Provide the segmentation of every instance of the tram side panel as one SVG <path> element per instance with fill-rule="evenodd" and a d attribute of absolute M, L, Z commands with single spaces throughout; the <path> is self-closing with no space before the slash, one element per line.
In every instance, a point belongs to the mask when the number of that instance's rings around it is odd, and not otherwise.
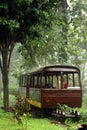
<path fill-rule="evenodd" d="M 42 95 L 42 103 L 41 101 L 42 108 L 57 108 L 57 104 L 59 103 L 60 104 L 64 104 L 68 105 L 68 106 L 73 108 L 78 107 L 78 108 L 81 107 L 82 99 L 82 91 L 80 90 L 60 90 L 56 89 L 58 90 L 54 89 L 56 90 L 49 89 L 45 90 L 47 89 L 42 89 L 42 93 L 41 91 Z"/>
<path fill-rule="evenodd" d="M 41 108 L 41 89 L 39 88 L 29 88 L 29 103 L 34 106 L 40 108 Z"/>
<path fill-rule="evenodd" d="M 81 107 L 82 101 L 82 91 L 81 89 L 75 90 L 71 89 L 73 90 L 69 89 L 71 90 L 67 89 L 49 89 L 33 88 L 29 88 L 29 102 L 30 104 L 39 108 L 53 108 L 51 109 L 57 108 L 57 104 L 59 103 L 60 104 L 64 104 L 68 105 L 68 106 L 73 108 L 77 107 Z M 23 97 L 25 97 L 26 93 L 26 87 L 20 87 L 20 95 Z"/>

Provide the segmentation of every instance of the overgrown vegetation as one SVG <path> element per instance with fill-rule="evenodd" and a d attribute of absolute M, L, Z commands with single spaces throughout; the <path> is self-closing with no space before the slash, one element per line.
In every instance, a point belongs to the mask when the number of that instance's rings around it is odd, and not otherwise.
<path fill-rule="evenodd" d="M 16 100 L 13 99 L 14 95 L 10 95 L 11 100 L 12 104 L 10 105 L 13 106 L 15 111 L 14 113 L 10 112 L 4 112 L 4 111 L 0 109 L 0 129 L 3 130 L 45 130 L 43 129 L 48 130 L 68 130 L 66 129 L 71 130 L 75 130 L 79 125 L 85 123 L 86 125 L 87 121 L 87 108 L 86 110 L 87 105 L 86 101 L 87 96 L 85 96 L 83 100 L 83 104 L 81 109 L 78 109 L 78 110 L 82 116 L 80 120 L 76 122 L 74 122 L 74 121 L 70 119 L 66 119 L 64 123 L 62 125 L 59 121 L 51 119 L 52 118 L 33 118 L 31 114 L 29 112 L 29 108 L 27 103 L 27 99 L 23 98 L 16 98 Z M 64 110 L 68 108 L 68 107 L 64 105 L 63 107 L 63 105 L 59 107 L 63 108 Z M 1 101 L 3 100 L 0 100 L 0 106 L 2 106 L 2 105 Z M 14 100 L 16 105 L 11 105 L 14 104 Z M 22 108 L 23 106 L 23 110 Z"/>

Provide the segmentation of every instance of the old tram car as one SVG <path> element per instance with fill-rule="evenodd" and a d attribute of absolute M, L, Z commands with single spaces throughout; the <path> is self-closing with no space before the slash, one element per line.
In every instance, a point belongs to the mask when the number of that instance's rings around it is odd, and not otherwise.
<path fill-rule="evenodd" d="M 30 98 L 29 99 L 29 103 L 34 106 L 41 109 L 47 110 L 53 110 L 57 108 L 57 104 L 65 104 L 72 108 L 79 107 L 77 108 L 81 107 L 82 103 L 82 89 L 80 77 L 80 72 L 79 68 L 78 68 L 74 66 L 66 66 L 56 65 L 54 66 L 47 66 L 39 69 L 35 71 L 30 73 L 22 74 L 20 76 L 20 87 L 22 88 L 26 88 L 26 97 Z"/>

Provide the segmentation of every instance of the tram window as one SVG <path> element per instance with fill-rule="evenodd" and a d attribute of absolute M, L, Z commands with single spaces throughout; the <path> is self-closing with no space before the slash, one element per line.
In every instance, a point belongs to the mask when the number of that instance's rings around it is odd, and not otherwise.
<path fill-rule="evenodd" d="M 44 75 L 41 79 L 41 83 L 42 87 L 45 87 L 45 79 Z"/>
<path fill-rule="evenodd" d="M 52 83 L 54 89 L 56 86 L 56 81 L 55 76 L 52 76 Z"/>
<path fill-rule="evenodd" d="M 74 87 L 79 86 L 78 78 L 78 74 L 76 73 L 72 73 L 74 74 L 69 74 L 69 80 L 68 78 L 69 87 Z"/>
<path fill-rule="evenodd" d="M 47 83 L 49 86 L 49 88 L 51 84 L 52 86 L 52 76 L 48 76 L 48 83 Z"/>
<path fill-rule="evenodd" d="M 63 76 L 63 88 L 68 88 L 69 87 L 68 76 L 69 75 L 65 74 Z"/>
<path fill-rule="evenodd" d="M 34 87 L 37 87 L 37 76 L 34 76 Z"/>
<path fill-rule="evenodd" d="M 46 88 L 52 88 L 53 86 L 53 76 L 51 75 L 49 75 L 45 77 L 44 80 L 45 80 L 44 83 Z"/>
<path fill-rule="evenodd" d="M 56 76 L 56 88 L 58 88 L 59 84 L 58 76 Z"/>
<path fill-rule="evenodd" d="M 25 77 L 24 85 L 26 86 L 27 84 L 27 75 L 26 73 L 24 77 Z"/>
<path fill-rule="evenodd" d="M 73 85 L 73 79 L 72 74 L 69 74 L 68 77 L 68 81 L 69 87 L 72 87 Z"/>
<path fill-rule="evenodd" d="M 24 83 L 26 87 L 27 83 L 27 75 L 25 75 L 25 83 Z"/>
<path fill-rule="evenodd" d="M 30 76 L 30 86 L 33 87 L 33 76 Z"/>
<path fill-rule="evenodd" d="M 41 85 L 41 77 L 39 75 L 37 78 L 37 81 L 38 89 Z"/>
<path fill-rule="evenodd" d="M 27 85 L 30 85 L 30 77 L 31 76 L 27 75 Z"/>
<path fill-rule="evenodd" d="M 42 87 L 49 88 L 53 87 L 53 76 L 48 76 L 50 75 L 46 76 L 42 76 L 41 81 L 41 83 Z"/>
<path fill-rule="evenodd" d="M 75 81 L 74 79 L 75 85 L 75 86 L 79 86 L 78 76 L 77 72 L 74 77 Z"/>
<path fill-rule="evenodd" d="M 39 88 L 41 83 L 40 82 L 41 77 L 37 76 L 32 76 L 31 79 L 31 87 Z"/>
<path fill-rule="evenodd" d="M 49 83 L 49 78 L 50 77 L 46 76 L 46 85 L 50 84 Z"/>
<path fill-rule="evenodd" d="M 23 77 L 22 81 L 23 80 L 22 84 L 24 87 L 25 83 L 25 76 L 23 76 Z"/>
<path fill-rule="evenodd" d="M 24 86 L 24 84 L 25 78 L 23 74 L 22 79 L 22 86 Z"/>
<path fill-rule="evenodd" d="M 56 88 L 60 88 L 61 89 L 61 82 L 63 82 L 61 81 L 61 76 L 56 76 Z M 57 83 L 57 82 L 59 82 Z M 58 80 L 58 81 L 57 81 Z"/>

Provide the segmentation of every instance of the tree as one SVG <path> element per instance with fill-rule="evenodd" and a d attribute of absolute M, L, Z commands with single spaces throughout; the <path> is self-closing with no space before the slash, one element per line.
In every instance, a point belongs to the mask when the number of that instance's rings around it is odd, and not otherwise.
<path fill-rule="evenodd" d="M 0 54 L 1 52 L 0 61 L 0 66 L 2 75 L 3 87 L 3 92 L 4 105 L 4 109 L 7 111 L 9 107 L 9 81 L 8 77 L 9 73 L 10 61 L 11 55 L 15 45 L 18 41 L 22 43 L 26 48 L 26 40 L 28 36 L 31 40 L 32 39 L 36 37 L 40 37 L 42 36 L 41 32 L 42 28 L 46 29 L 51 26 L 52 20 L 50 19 L 55 17 L 50 12 L 57 6 L 56 1 L 57 0 L 50 0 L 52 1 L 46 0 L 9 0 L 5 0 L 0 2 Z M 29 45 L 29 49 L 31 52 L 31 48 Z"/>
<path fill-rule="evenodd" d="M 84 68 L 84 64 L 86 63 L 86 57 L 87 53 L 83 50 L 86 49 L 87 51 L 87 45 L 86 41 L 87 41 L 86 35 L 87 31 L 86 25 L 87 21 L 86 19 L 87 15 L 86 14 L 87 10 L 86 6 L 87 0 L 82 1 L 80 0 L 72 0 L 74 1 L 66 0 L 62 0 L 64 1 L 59 0 L 57 6 L 59 8 L 55 9 L 55 7 L 51 13 L 52 14 L 53 12 L 55 17 L 56 15 L 56 19 L 55 23 L 53 20 L 53 26 L 51 27 L 51 31 L 50 31 L 46 29 L 46 32 L 43 28 L 41 29 L 45 31 L 41 31 L 43 36 L 43 38 L 37 38 L 29 40 L 27 39 L 26 45 L 26 50 L 25 49 L 22 49 L 22 53 L 25 57 L 26 63 L 24 64 L 28 63 L 29 66 L 33 64 L 35 66 L 54 63 L 65 64 L 73 64 L 81 68 L 81 69 Z M 27 56 L 27 51 L 29 46 L 31 46 L 32 51 L 28 51 L 28 55 Z M 32 58 L 34 60 L 31 60 L 30 52 L 31 52 Z M 24 54 L 25 52 L 25 56 Z"/>
<path fill-rule="evenodd" d="M 25 43 L 23 47 L 22 45 L 21 51 L 22 55 L 23 55 L 25 60 L 25 64 L 28 64 L 28 67 L 32 66 L 33 68 L 32 64 L 33 64 L 35 68 L 35 66 L 50 64 L 57 63 L 61 63 L 66 62 L 67 58 L 66 49 L 65 49 L 67 45 L 67 41 L 68 25 L 68 9 L 67 11 L 68 5 L 66 0 L 61 1 L 61 0 L 57 1 L 50 2 L 50 6 L 49 10 L 51 18 L 51 23 L 53 23 L 48 25 L 52 25 L 51 28 L 52 29 L 43 28 L 41 24 L 41 30 L 37 30 L 39 31 L 42 37 L 37 37 L 39 38 L 34 37 L 33 39 L 29 37 L 27 37 L 26 44 Z M 52 6 L 53 2 L 55 4 L 56 8 L 53 8 Z M 46 8 L 44 5 L 44 9 Z M 57 56 L 57 60 L 56 58 Z"/>
<path fill-rule="evenodd" d="M 0 61 L 0 66 L 2 75 L 3 87 L 3 96 L 4 102 L 3 100 L 4 105 L 4 109 L 7 111 L 9 107 L 9 87 L 8 89 L 9 85 L 9 81 L 8 77 L 10 64 L 11 55 L 15 45 L 16 34 L 15 30 L 16 31 L 17 28 L 18 30 L 19 24 L 15 19 L 11 19 L 9 15 L 10 12 L 8 4 L 10 3 L 8 2 L 0 2 L 0 54 L 1 52 Z"/>

